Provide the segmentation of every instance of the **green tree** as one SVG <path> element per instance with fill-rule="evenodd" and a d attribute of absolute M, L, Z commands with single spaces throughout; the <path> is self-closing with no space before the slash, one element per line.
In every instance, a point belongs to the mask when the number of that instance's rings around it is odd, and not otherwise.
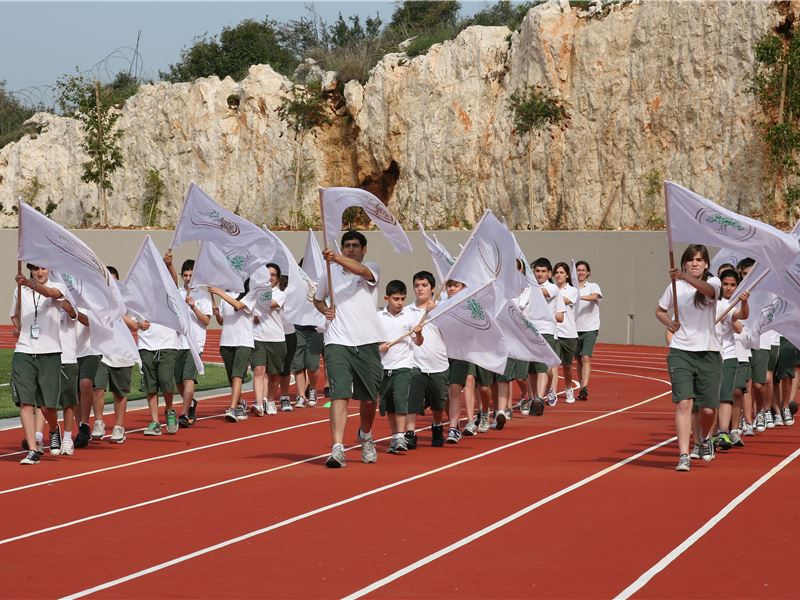
<path fill-rule="evenodd" d="M 280 118 L 285 121 L 297 140 L 295 167 L 295 190 L 293 215 L 297 215 L 299 208 L 300 191 L 303 150 L 303 143 L 308 134 L 316 135 L 316 129 L 331 123 L 326 97 L 318 84 L 306 86 L 293 85 L 288 92 L 281 100 L 281 104 L 276 110 Z M 294 228 L 296 223 L 291 223 Z"/>
<path fill-rule="evenodd" d="M 6 90 L 6 82 L 0 79 L 0 148 L 11 142 L 17 141 L 30 130 L 22 125 L 28 119 L 38 110 L 44 110 L 43 107 L 29 107 L 20 102 L 18 98 Z"/>
<path fill-rule="evenodd" d="M 453 0 L 446 0 L 439 2 L 434 2 L 426 0 L 405 0 L 397 6 L 392 16 L 389 28 L 393 29 L 404 30 L 412 34 L 438 28 L 442 26 L 452 26 L 457 23 L 460 6 L 460 2 Z"/>
<path fill-rule="evenodd" d="M 496 3 L 476 13 L 463 24 L 466 26 L 476 25 L 485 26 L 505 26 L 512 30 L 517 30 L 530 9 L 541 3 L 541 0 L 530 1 L 513 4 L 508 0 L 501 0 Z"/>
<path fill-rule="evenodd" d="M 95 183 L 98 191 L 98 203 L 103 207 L 103 224 L 107 227 L 109 223 L 109 216 L 107 196 L 113 192 L 113 187 L 110 177 L 119 168 L 123 166 L 123 158 L 119 144 L 124 132 L 115 126 L 122 113 L 116 108 L 118 98 L 112 88 L 101 86 L 96 80 L 93 84 L 81 74 L 65 75 L 57 81 L 58 104 L 64 114 L 80 121 L 84 136 L 81 147 L 90 159 L 83 163 L 82 180 L 87 183 Z"/>

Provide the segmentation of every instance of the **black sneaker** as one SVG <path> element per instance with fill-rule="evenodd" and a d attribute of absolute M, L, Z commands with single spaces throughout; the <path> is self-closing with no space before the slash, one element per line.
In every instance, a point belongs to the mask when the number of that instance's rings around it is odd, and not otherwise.
<path fill-rule="evenodd" d="M 56 430 L 50 432 L 50 439 L 49 446 L 51 455 L 60 455 L 62 443 L 60 426 L 57 426 Z"/>
<path fill-rule="evenodd" d="M 39 454 L 35 451 L 29 451 L 26 455 L 20 462 L 21 465 L 32 465 L 39 464 L 40 460 Z"/>
<path fill-rule="evenodd" d="M 194 425 L 196 420 L 196 415 L 197 403 L 196 399 L 192 398 L 188 412 L 188 419 L 189 425 Z"/>
<path fill-rule="evenodd" d="M 407 431 L 404 435 L 406 442 L 408 450 L 412 450 L 417 448 L 417 434 L 413 431 Z"/>
<path fill-rule="evenodd" d="M 506 417 L 504 411 L 497 411 L 495 419 L 495 429 L 499 431 L 503 429 L 506 423 Z"/>
<path fill-rule="evenodd" d="M 534 399 L 531 406 L 531 413 L 535 416 L 542 416 L 544 411 L 545 403 L 543 399 L 537 396 Z"/>
<path fill-rule="evenodd" d="M 44 454 L 44 449 L 43 442 L 38 442 L 37 445 L 36 451 L 40 456 Z M 28 451 L 30 450 L 28 444 L 27 439 L 23 439 L 21 443 L 23 450 Z"/>
<path fill-rule="evenodd" d="M 178 417 L 178 424 L 179 428 L 186 428 L 190 427 L 191 423 L 187 415 L 183 414 Z"/>
<path fill-rule="evenodd" d="M 82 448 L 87 447 L 91 438 L 91 430 L 88 423 L 80 423 L 79 428 L 78 434 L 74 440 L 74 444 L 75 448 Z"/>
<path fill-rule="evenodd" d="M 798 405 L 796 401 L 792 400 L 789 403 L 789 409 L 792 415 L 796 414 L 798 409 Z"/>
<path fill-rule="evenodd" d="M 580 390 L 578 395 L 576 399 L 580 401 L 587 401 L 588 399 L 588 388 L 583 386 Z"/>
<path fill-rule="evenodd" d="M 431 429 L 432 431 L 432 436 L 431 445 L 434 447 L 444 447 L 444 442 L 443 425 L 433 425 Z"/>

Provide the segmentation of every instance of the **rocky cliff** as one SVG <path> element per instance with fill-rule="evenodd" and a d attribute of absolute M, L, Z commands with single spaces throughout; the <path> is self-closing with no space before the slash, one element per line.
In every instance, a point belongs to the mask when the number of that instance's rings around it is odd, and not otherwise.
<path fill-rule="evenodd" d="M 274 111 L 290 82 L 266 66 L 254 66 L 242 82 L 212 77 L 189 84 L 146 84 L 122 109 L 124 168 L 113 177 L 112 220 L 115 225 L 140 225 L 146 171 L 157 168 L 166 184 L 164 225 L 175 220 L 189 181 L 195 181 L 224 205 L 255 221 L 275 225 L 302 225 L 316 218 L 317 186 L 365 186 L 377 193 L 408 227 L 420 219 L 430 228 L 472 224 L 485 208 L 493 208 L 517 228 L 564 228 L 640 227 L 658 223 L 661 213 L 660 179 L 670 178 L 738 211 L 755 212 L 767 194 L 767 165 L 757 126 L 759 111 L 748 89 L 754 64 L 753 47 L 760 38 L 783 22 L 782 8 L 765 0 L 683 2 L 648 0 L 625 4 L 593 18 L 570 7 L 567 0 L 553 0 L 531 10 L 517 33 L 502 27 L 472 27 L 414 60 L 401 53 L 386 55 L 363 87 L 353 80 L 343 88 L 347 105 L 318 136 L 303 143 L 300 206 L 293 205 L 297 142 Z M 21 194 L 43 208 L 48 201 L 58 203 L 52 217 L 69 226 L 80 222 L 84 211 L 96 207 L 96 188 L 81 182 L 80 128 L 72 119 L 40 114 L 33 117 L 42 133 L 0 149 L 0 224 L 15 224 L 9 208 Z M 511 93 L 528 85 L 540 85 L 566 103 L 569 120 L 523 138 L 514 133 L 508 102 Z M 234 92 L 242 98 L 238 109 L 228 108 L 227 97 Z"/>

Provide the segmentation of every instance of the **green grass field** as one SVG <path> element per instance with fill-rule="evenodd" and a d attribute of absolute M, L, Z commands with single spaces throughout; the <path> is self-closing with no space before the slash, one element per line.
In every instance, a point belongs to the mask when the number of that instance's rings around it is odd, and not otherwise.
<path fill-rule="evenodd" d="M 10 384 L 11 362 L 13 353 L 12 349 L 0 349 L 0 418 L 17 417 L 20 410 L 12 403 Z M 228 387 L 228 383 L 224 368 L 219 365 L 207 365 L 205 369 L 205 375 L 198 378 L 197 391 Z M 131 391 L 127 399 L 134 400 L 145 398 L 145 394 L 138 391 L 140 383 L 141 375 L 138 369 L 134 367 Z M 113 402 L 111 394 L 106 393 L 106 404 Z"/>

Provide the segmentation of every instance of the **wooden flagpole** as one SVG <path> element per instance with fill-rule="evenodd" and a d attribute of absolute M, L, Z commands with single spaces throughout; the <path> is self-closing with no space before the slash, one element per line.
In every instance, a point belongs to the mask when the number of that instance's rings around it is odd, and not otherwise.
<path fill-rule="evenodd" d="M 670 269 L 674 269 L 675 265 L 672 235 L 671 233 L 669 203 L 667 195 L 667 185 L 665 180 L 664 185 L 665 211 L 665 220 L 668 242 Z M 677 293 L 677 286 L 675 278 L 671 278 L 674 314 L 674 321 L 679 322 L 678 302 Z"/>
<path fill-rule="evenodd" d="M 720 323 L 727 315 L 729 313 L 738 305 L 741 300 L 741 295 L 739 295 L 735 301 L 731 303 L 721 315 L 715 320 L 715 325 Z M 744 291 L 749 292 L 753 290 L 772 270 L 768 269 L 763 273 Z"/>
<path fill-rule="evenodd" d="M 20 259 L 19 261 L 19 252 L 20 248 L 22 231 L 21 230 L 22 225 L 21 212 L 21 205 L 22 201 L 21 197 L 18 197 L 18 246 L 17 275 L 22 275 L 22 264 Z M 18 282 L 17 287 L 16 319 L 18 327 L 21 328 L 22 325 L 21 320 L 21 290 L 22 286 Z"/>
<path fill-rule="evenodd" d="M 329 241 L 327 235 L 327 231 L 325 219 L 323 195 L 324 193 L 324 188 L 319 188 L 320 215 L 321 217 L 324 249 L 329 249 Z M 332 283 L 332 277 L 331 272 L 330 259 L 326 258 L 326 266 L 328 286 L 330 301 L 330 309 L 335 307 L 334 293 Z"/>

